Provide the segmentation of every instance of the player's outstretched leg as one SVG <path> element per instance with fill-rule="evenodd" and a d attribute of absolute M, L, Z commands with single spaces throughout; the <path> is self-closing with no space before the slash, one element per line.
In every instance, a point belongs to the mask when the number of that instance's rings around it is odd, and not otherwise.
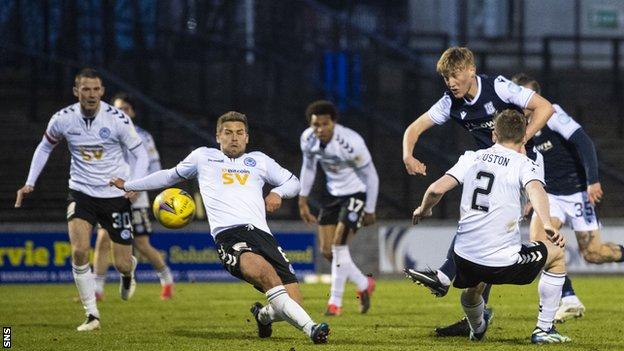
<path fill-rule="evenodd" d="M 430 289 L 431 293 L 437 297 L 441 297 L 445 296 L 448 292 L 450 285 L 450 281 L 446 285 L 442 280 L 444 279 L 445 275 L 439 271 L 435 271 L 428 269 L 423 271 L 419 271 L 412 269 L 405 269 L 404 272 L 408 278 L 419 285 L 422 285 Z"/>
<path fill-rule="evenodd" d="M 572 286 L 572 282 L 566 274 L 564 285 L 563 284 L 561 303 L 555 315 L 555 323 L 562 323 L 569 319 L 578 318 L 583 316 L 585 312 L 585 307 L 576 295 Z"/>
<path fill-rule="evenodd" d="M 263 327 L 280 320 L 284 320 L 298 329 L 303 331 L 314 343 L 326 343 L 329 332 L 329 327 L 324 323 L 316 324 L 307 313 L 295 299 L 301 300 L 301 295 L 297 283 L 291 283 L 284 286 L 275 269 L 261 256 L 252 252 L 247 251 L 242 253 L 239 257 L 240 270 L 244 279 L 250 282 L 266 291 L 267 299 L 269 303 L 267 306 L 261 307 L 255 304 L 252 308 L 252 312 L 256 318 L 259 329 L 258 334 L 262 337 L 268 337 L 269 333 L 267 328 Z M 254 309 L 258 310 L 254 314 Z"/>

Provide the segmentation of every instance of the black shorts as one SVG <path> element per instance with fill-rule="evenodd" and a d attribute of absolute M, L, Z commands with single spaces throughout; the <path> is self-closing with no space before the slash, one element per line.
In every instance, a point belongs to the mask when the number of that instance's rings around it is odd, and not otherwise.
<path fill-rule="evenodd" d="M 114 242 L 125 245 L 131 245 L 133 240 L 133 229 L 131 217 L 131 204 L 129 200 L 123 197 L 107 198 L 96 198 L 74 190 L 70 189 L 68 197 L 67 220 L 69 221 L 75 218 L 79 218 L 88 222 L 94 226 L 98 224 L 109 233 L 110 238 Z"/>
<path fill-rule="evenodd" d="M 541 272 L 547 260 L 548 252 L 546 245 L 542 242 L 532 242 L 521 247 L 519 261 L 512 265 L 504 267 L 490 267 L 474 263 L 461 257 L 455 253 L 454 256 L 457 272 L 453 285 L 457 288 L 466 288 L 475 287 L 481 282 L 498 285 L 505 284 L 523 285 L 531 283 Z"/>
<path fill-rule="evenodd" d="M 341 222 L 349 229 L 357 230 L 361 227 L 366 197 L 366 193 L 356 193 L 351 195 L 337 197 L 331 196 L 326 203 L 321 209 L 319 213 L 318 220 L 319 225 L 335 225 Z"/>
<path fill-rule="evenodd" d="M 240 255 L 245 252 L 252 252 L 262 256 L 271 264 L 284 284 L 297 283 L 298 281 L 294 273 L 294 270 L 275 238 L 270 234 L 258 229 L 251 225 L 244 225 L 225 230 L 216 236 L 215 241 L 220 260 L 225 269 L 233 276 L 242 280 L 245 280 L 240 270 Z M 260 287 L 254 286 L 259 290 L 264 292 Z"/>
<path fill-rule="evenodd" d="M 150 221 L 147 208 L 132 208 L 132 223 L 134 230 L 134 236 L 149 235 L 153 232 L 152 231 L 151 221 Z"/>

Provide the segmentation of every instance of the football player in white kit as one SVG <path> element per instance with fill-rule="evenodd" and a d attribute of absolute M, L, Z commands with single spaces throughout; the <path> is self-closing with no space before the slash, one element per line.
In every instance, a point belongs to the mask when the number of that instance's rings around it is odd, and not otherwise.
<path fill-rule="evenodd" d="M 322 253 L 331 263 L 331 288 L 326 315 L 340 315 L 342 310 L 342 299 L 347 278 L 356 284 L 360 313 L 366 313 L 370 307 L 370 299 L 375 287 L 375 280 L 363 274 L 353 261 L 350 254 L 348 243 L 360 226 L 373 224 L 375 220 L 375 210 L 379 186 L 379 179 L 369 151 L 362 137 L 356 132 L 337 123 L 338 111 L 330 101 L 319 100 L 312 103 L 306 108 L 306 117 L 310 126 L 302 134 L 300 139 L 303 158 L 300 178 L 302 184 L 299 199 L 300 217 L 307 223 L 318 223 L 318 235 Z M 330 196 L 324 202 L 317 219 L 311 212 L 308 203 L 308 198 L 314 182 L 318 162 L 326 175 L 327 182 L 326 186 Z"/>
<path fill-rule="evenodd" d="M 533 138 L 537 149 L 544 155 L 546 188 L 549 198 L 553 225 L 559 229 L 567 222 L 575 233 L 581 255 L 587 262 L 598 264 L 613 262 L 624 262 L 624 245 L 602 241 L 600 230 L 601 226 L 597 216 L 595 205 L 602 200 L 603 192 L 599 178 L 599 170 L 596 150 L 592 141 L 579 124 L 558 105 L 554 105 L 556 113 L 548 122 Z M 568 319 L 580 317 L 585 314 L 585 307 L 576 295 L 570 279 L 566 277 L 561 304 L 555 318 L 556 322 L 563 322 Z M 534 90 L 539 93 L 541 89 L 537 81 L 525 74 L 518 74 L 512 78 L 517 84 Z M 545 237 L 538 218 L 534 215 L 531 224 L 531 240 L 538 240 Z M 530 118 L 532 113 L 525 110 L 525 115 Z"/>
<path fill-rule="evenodd" d="M 221 150 L 205 147 L 197 148 L 174 168 L 159 171 L 145 177 L 126 182 L 118 178 L 111 180 L 111 184 L 127 191 L 142 191 L 163 188 L 188 179 L 197 178 L 201 194 L 220 259 L 225 269 L 234 276 L 251 284 L 266 295 L 269 303 L 264 306 L 257 302 L 252 306 L 251 311 L 257 322 L 259 337 L 264 338 L 272 335 L 272 322 L 285 320 L 308 335 L 314 343 L 326 343 L 330 327 L 325 323 L 316 324 L 301 306 L 302 297 L 294 271 L 283 251 L 271 233 L 266 220 L 266 212 L 274 212 L 281 206 L 282 198 L 292 198 L 298 194 L 300 187 L 297 177 L 262 152 L 244 152 L 249 139 L 247 119 L 244 114 L 232 111 L 224 114 L 217 120 L 217 139 Z M 264 199 L 262 190 L 265 182 L 275 186 Z"/>
<path fill-rule="evenodd" d="M 418 223 L 420 219 L 431 216 L 433 207 L 439 202 L 443 194 L 459 185 L 463 185 L 460 209 L 460 217 L 454 247 L 454 256 L 457 272 L 453 285 L 458 288 L 464 288 L 461 297 L 461 302 L 470 327 L 470 339 L 476 341 L 482 340 L 488 327 L 488 319 L 484 318 L 484 301 L 481 295 L 486 283 L 523 285 L 531 283 L 541 272 L 538 288 L 540 298 L 537 324 L 531 336 L 531 342 L 539 344 L 569 342 L 570 338 L 558 333 L 553 324 L 554 318 L 558 307 L 566 272 L 565 267 L 564 238 L 551 226 L 548 197 L 543 187 L 543 172 L 539 165 L 521 153 L 525 147 L 526 119 L 519 111 L 505 110 L 496 116 L 493 135 L 496 144 L 490 148 L 477 151 L 467 151 L 450 170 L 427 189 L 421 204 L 413 213 L 413 223 Z M 533 205 L 537 216 L 541 219 L 549 240 L 536 241 L 521 245 L 519 222 L 522 217 L 522 192 L 524 188 Z"/>
<path fill-rule="evenodd" d="M 132 255 L 133 228 L 131 221 L 131 210 L 128 195 L 119 189 L 111 188 L 108 184 L 110 177 L 128 177 L 130 167 L 124 160 L 124 150 L 128 150 L 134 156 L 133 173 L 141 177 L 147 173 L 147 154 L 130 118 L 117 109 L 101 101 L 104 91 L 101 76 L 93 69 L 85 68 L 76 75 L 73 91 L 79 102 L 66 107 L 52 116 L 42 139 L 34 153 L 26 183 L 17 193 L 15 207 L 20 207 L 24 196 L 34 191 L 36 181 L 45 165 L 52 150 L 62 139 L 66 139 L 71 155 L 67 216 L 69 236 L 72 249 L 72 272 L 87 318 L 83 324 L 77 327 L 77 331 L 90 331 L 100 328 L 100 316 L 96 303 L 94 277 L 89 268 L 90 239 L 94 225 L 99 224 L 113 240 L 114 267 L 121 273 L 120 292 L 122 299 L 127 300 L 133 295 L 135 288 L 134 272 L 137 261 Z"/>
<path fill-rule="evenodd" d="M 139 253 L 150 261 L 161 283 L 161 291 L 160 296 L 161 300 L 168 300 L 172 297 L 173 287 L 173 277 L 161 254 L 152 246 L 149 239 L 152 229 L 148 213 L 150 206 L 147 192 L 139 192 L 132 200 L 132 222 L 134 230 L 134 246 Z M 106 275 L 110 262 L 111 241 L 105 230 L 99 229 L 95 248 L 93 270 L 96 275 L 96 298 L 99 302 L 103 298 Z M 161 169 L 160 158 L 153 138 L 149 132 L 135 125 L 135 129 L 140 137 L 147 152 L 149 162 L 148 175 Z M 119 92 L 110 100 L 113 105 L 134 120 L 136 116 L 135 103 L 132 96 L 124 92 Z M 126 153 L 125 157 L 127 161 L 131 154 Z"/>

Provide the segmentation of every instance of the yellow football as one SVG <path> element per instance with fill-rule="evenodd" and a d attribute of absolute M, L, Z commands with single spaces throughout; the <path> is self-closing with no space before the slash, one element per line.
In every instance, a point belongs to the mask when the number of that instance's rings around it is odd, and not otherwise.
<path fill-rule="evenodd" d="M 168 188 L 160 193 L 155 199 L 152 206 L 154 217 L 164 226 L 171 229 L 176 229 L 181 228 L 187 225 L 193 220 L 195 213 L 195 204 L 192 197 L 188 193 L 181 189 L 175 188 Z"/>

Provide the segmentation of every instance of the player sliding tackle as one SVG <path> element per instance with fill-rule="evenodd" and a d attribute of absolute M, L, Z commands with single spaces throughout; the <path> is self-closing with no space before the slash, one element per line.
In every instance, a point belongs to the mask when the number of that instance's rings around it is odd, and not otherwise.
<path fill-rule="evenodd" d="M 496 144 L 488 149 L 465 152 L 456 164 L 427 189 L 421 204 L 413 213 L 413 223 L 417 224 L 422 218 L 431 216 L 433 208 L 446 192 L 463 184 L 458 229 L 455 241 L 453 258 L 457 268 L 457 272 L 453 285 L 458 288 L 464 288 L 461 297 L 461 302 L 470 327 L 470 339 L 476 341 L 483 340 L 488 327 L 488 319 L 484 318 L 484 301 L 482 295 L 485 284 L 510 284 L 521 285 L 530 284 L 542 271 L 538 287 L 540 299 L 537 325 L 532 333 L 531 342 L 537 344 L 567 342 L 572 339 L 559 333 L 552 324 L 558 307 L 566 272 L 565 266 L 564 239 L 551 225 L 548 198 L 543 186 L 543 173 L 539 165 L 521 153 L 525 143 L 526 121 L 520 111 L 506 110 L 496 116 L 493 135 Z M 522 215 L 522 192 L 523 188 L 529 196 L 536 214 L 541 220 L 549 241 L 537 241 L 524 244 L 520 243 L 519 221 Z"/>
<path fill-rule="evenodd" d="M 260 291 L 266 294 L 269 304 L 263 307 L 258 301 L 252 306 L 251 311 L 257 322 L 259 337 L 264 338 L 272 335 L 272 322 L 285 320 L 308 335 L 314 343 L 326 343 L 330 327 L 325 323 L 316 324 L 302 307 L 302 297 L 294 271 L 283 251 L 271 233 L 266 221 L 266 211 L 274 212 L 281 206 L 282 198 L 292 198 L 298 194 L 300 187 L 297 177 L 261 152 L 245 152 L 249 137 L 246 115 L 236 112 L 228 112 L 219 118 L 217 124 L 217 140 L 220 145 L 220 150 L 204 147 L 196 149 L 174 168 L 156 172 L 143 178 L 127 182 L 118 178 L 111 180 L 111 185 L 126 191 L 142 191 L 164 188 L 185 180 L 197 178 L 214 240 L 223 266 L 232 275 L 251 284 Z M 263 200 L 262 190 L 265 182 L 275 186 Z"/>

